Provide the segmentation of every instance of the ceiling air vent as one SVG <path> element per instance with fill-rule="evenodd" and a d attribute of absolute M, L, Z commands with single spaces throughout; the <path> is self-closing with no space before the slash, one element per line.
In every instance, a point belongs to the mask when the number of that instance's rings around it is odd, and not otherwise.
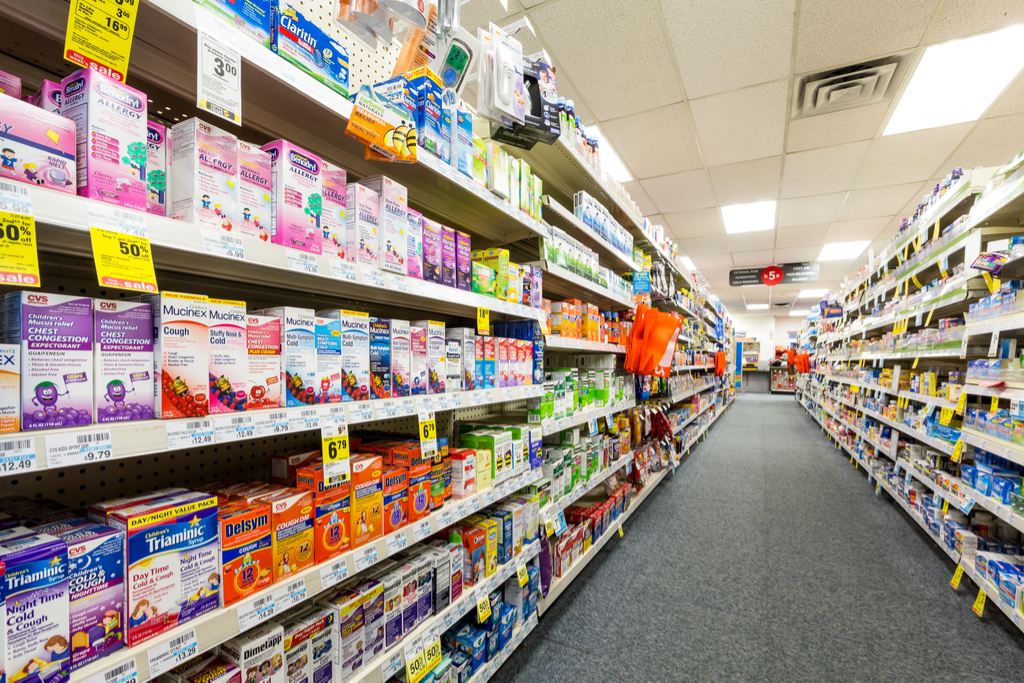
<path fill-rule="evenodd" d="M 792 307 L 793 303 L 773 303 L 771 308 L 788 308 Z"/>
<path fill-rule="evenodd" d="M 800 119 L 854 108 L 891 100 L 895 95 L 912 57 L 912 51 L 898 55 L 850 65 L 827 71 L 804 75 L 795 79 L 791 107 L 791 120 Z"/>

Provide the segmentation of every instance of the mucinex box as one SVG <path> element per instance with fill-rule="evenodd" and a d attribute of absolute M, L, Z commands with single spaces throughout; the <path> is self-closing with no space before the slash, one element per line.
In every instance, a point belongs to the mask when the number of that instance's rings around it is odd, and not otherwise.
<path fill-rule="evenodd" d="M 390 334 L 391 321 L 386 318 L 369 318 L 369 350 L 370 372 L 370 397 L 375 399 L 392 397 L 391 364 L 390 358 L 391 344 Z"/>
<path fill-rule="evenodd" d="M 282 406 L 281 386 L 282 366 L 282 320 L 275 316 L 263 316 L 249 313 L 246 318 L 246 339 L 248 356 L 246 410 L 252 410 Z"/>
<path fill-rule="evenodd" d="M 272 167 L 271 182 L 271 205 L 270 230 L 271 242 L 316 254 L 321 254 L 323 240 L 321 224 L 322 205 L 322 159 L 284 140 L 278 140 L 264 145 L 261 149 L 270 154 Z"/>
<path fill-rule="evenodd" d="M 414 321 L 413 326 L 425 328 L 427 332 L 427 394 L 433 394 L 445 393 L 447 380 L 445 323 L 437 321 Z"/>
<path fill-rule="evenodd" d="M 152 306 L 154 330 L 154 364 L 156 379 L 154 413 L 159 418 L 166 419 L 204 415 L 208 414 L 209 372 L 209 299 L 204 296 L 164 292 L 159 294 L 142 296 L 142 300 Z"/>
<path fill-rule="evenodd" d="M 271 220 L 272 168 L 271 155 L 254 144 L 242 141 L 238 141 L 238 219 L 236 223 L 241 234 L 266 241 L 270 239 L 269 226 Z"/>
<path fill-rule="evenodd" d="M 16 432 L 21 430 L 21 386 L 20 377 L 21 369 L 20 354 L 21 350 L 19 344 L 0 344 L 0 433 Z"/>
<path fill-rule="evenodd" d="M 246 311 L 244 302 L 210 298 L 209 303 L 209 361 L 210 413 L 226 413 L 246 410 L 248 374 L 248 355 Z"/>
<path fill-rule="evenodd" d="M 406 397 L 411 395 L 412 366 L 411 333 L 409 321 L 405 320 L 391 319 L 391 350 L 390 354 L 391 366 L 392 397 Z"/>
<path fill-rule="evenodd" d="M 233 231 L 237 218 L 238 186 L 238 141 L 236 136 L 196 118 L 191 118 L 177 124 L 171 128 L 172 150 L 171 179 L 172 192 L 171 217 L 197 224 L 203 227 Z"/>
<path fill-rule="evenodd" d="M 94 376 L 96 421 L 102 423 L 154 418 L 154 366 L 152 309 L 146 302 L 116 301 L 94 299 L 93 303 L 95 372 Z"/>
<path fill-rule="evenodd" d="M 370 375 L 369 344 L 369 315 L 364 312 L 341 310 L 321 311 L 321 315 L 338 315 L 341 322 L 341 349 L 342 401 L 360 401 L 369 399 Z"/>
<path fill-rule="evenodd" d="M 427 394 L 427 328 L 414 323 L 410 328 L 411 352 L 411 368 L 410 375 L 411 395 Z"/>
<path fill-rule="evenodd" d="M 285 406 L 293 407 L 315 404 L 317 361 L 315 337 L 315 314 L 313 310 L 293 307 L 277 307 L 255 312 L 260 315 L 280 317 L 282 324 L 282 336 L 284 340 L 282 347 L 282 366 L 285 394 Z"/>
<path fill-rule="evenodd" d="M 315 319 L 315 331 L 317 362 L 317 386 L 316 403 L 332 403 L 341 402 L 342 385 L 341 376 L 341 321 L 337 318 L 325 317 L 318 315 Z"/>

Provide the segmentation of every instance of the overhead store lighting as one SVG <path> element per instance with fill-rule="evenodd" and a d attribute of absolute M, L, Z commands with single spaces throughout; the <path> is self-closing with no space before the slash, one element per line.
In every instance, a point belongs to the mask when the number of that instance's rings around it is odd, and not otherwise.
<path fill-rule="evenodd" d="M 769 308 L 768 304 L 747 304 L 746 306 L 747 310 L 764 310 Z"/>
<path fill-rule="evenodd" d="M 745 204 L 740 204 L 721 207 L 721 211 L 727 234 L 733 234 L 774 229 L 776 201 L 772 200 Z"/>
<path fill-rule="evenodd" d="M 792 309 L 789 314 L 790 317 L 805 317 L 810 313 L 809 309 Z"/>
<path fill-rule="evenodd" d="M 801 289 L 798 294 L 796 298 L 819 298 L 827 294 L 829 290 L 827 289 Z"/>
<path fill-rule="evenodd" d="M 869 244 L 869 240 L 825 244 L 817 259 L 819 261 L 849 260 L 857 258 Z"/>
<path fill-rule="evenodd" d="M 617 154 L 600 131 L 595 125 L 587 129 L 597 139 L 602 171 L 621 183 L 632 181 L 634 179 Z"/>
<path fill-rule="evenodd" d="M 689 257 L 683 256 L 681 260 L 684 266 L 690 271 L 696 271 L 697 269 L 692 261 Z"/>
<path fill-rule="evenodd" d="M 890 135 L 977 120 L 1024 66 L 1024 50 L 1020 49 L 1024 39 L 1024 25 L 1015 25 L 1002 30 L 929 47 L 925 52 L 882 135 Z"/>

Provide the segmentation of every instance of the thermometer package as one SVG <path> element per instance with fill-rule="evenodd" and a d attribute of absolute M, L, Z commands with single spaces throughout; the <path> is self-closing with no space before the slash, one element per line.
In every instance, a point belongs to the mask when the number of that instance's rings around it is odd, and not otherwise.
<path fill-rule="evenodd" d="M 517 40 L 492 23 L 488 32 L 478 28 L 478 37 L 481 47 L 481 57 L 478 68 L 479 85 L 477 109 L 480 116 L 510 128 L 516 123 L 523 124 L 525 120 L 525 100 L 523 84 L 523 63 L 522 46 Z"/>

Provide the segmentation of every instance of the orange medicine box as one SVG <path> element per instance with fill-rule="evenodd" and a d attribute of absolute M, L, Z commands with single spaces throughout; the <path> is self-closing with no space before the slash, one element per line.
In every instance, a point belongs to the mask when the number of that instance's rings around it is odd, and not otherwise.
<path fill-rule="evenodd" d="M 324 563 L 339 556 L 350 549 L 350 507 L 349 484 L 343 483 L 322 493 L 314 494 L 315 520 L 314 543 L 314 557 L 316 564 Z"/>
<path fill-rule="evenodd" d="M 407 468 L 426 463 L 430 464 L 430 458 L 423 458 L 419 445 L 413 444 L 404 444 L 399 448 L 393 449 L 391 465 L 396 466 L 407 467 Z"/>
<path fill-rule="evenodd" d="M 408 522 L 408 495 L 409 473 L 408 469 L 404 467 L 387 467 L 383 473 L 383 503 L 384 507 L 383 518 L 383 534 L 387 535 L 405 526 Z"/>
<path fill-rule="evenodd" d="M 321 457 L 321 450 L 314 450 L 275 455 L 271 457 L 271 483 L 287 486 L 295 486 L 297 470 L 310 464 Z"/>
<path fill-rule="evenodd" d="M 250 595 L 271 585 L 274 580 L 272 569 L 273 556 L 270 506 L 260 503 L 252 505 L 240 502 L 219 508 L 218 515 L 221 544 L 222 582 L 222 606 L 229 606 Z"/>
<path fill-rule="evenodd" d="M 408 522 L 412 524 L 428 516 L 431 510 L 431 465 L 428 461 L 409 467 L 408 506 Z"/>
<path fill-rule="evenodd" d="M 312 567 L 315 561 L 313 548 L 314 524 L 313 493 L 305 490 L 286 488 L 259 498 L 257 502 L 267 503 L 271 510 L 274 583 L 285 581 L 293 573 Z"/>
<path fill-rule="evenodd" d="M 329 487 L 325 485 L 324 468 L 323 463 L 315 463 L 297 470 L 296 479 L 297 488 L 310 491 L 316 494 L 322 494 L 336 490 L 342 486 L 347 486 L 347 483 L 340 483 Z"/>
<path fill-rule="evenodd" d="M 351 461 L 352 488 L 350 514 L 350 527 L 352 531 L 352 550 L 382 538 L 382 512 L 383 508 L 382 461 L 381 456 L 360 456 Z"/>

